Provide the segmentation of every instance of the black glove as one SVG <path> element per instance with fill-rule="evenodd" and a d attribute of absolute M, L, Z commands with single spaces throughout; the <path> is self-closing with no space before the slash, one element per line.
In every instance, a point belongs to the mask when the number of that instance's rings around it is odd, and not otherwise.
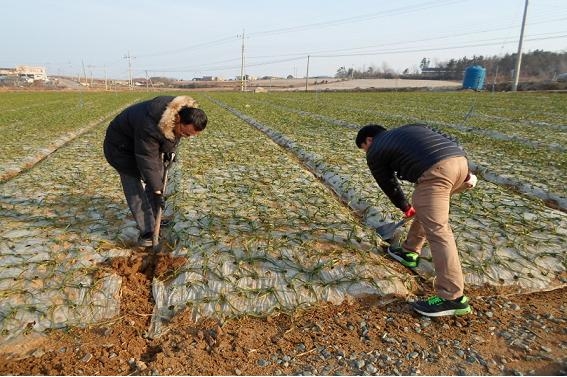
<path fill-rule="evenodd" d="M 162 210 L 165 209 L 165 199 L 162 193 L 154 193 L 154 197 L 153 199 L 156 206 L 157 207 L 159 206 Z"/>
<path fill-rule="evenodd" d="M 166 162 L 174 162 L 176 159 L 176 154 L 173 152 L 167 152 L 163 154 L 163 161 Z"/>

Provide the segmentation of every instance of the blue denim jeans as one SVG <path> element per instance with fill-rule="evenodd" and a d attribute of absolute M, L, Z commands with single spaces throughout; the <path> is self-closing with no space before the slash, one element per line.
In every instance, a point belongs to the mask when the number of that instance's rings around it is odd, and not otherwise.
<path fill-rule="evenodd" d="M 144 185 L 141 179 L 131 176 L 125 174 L 119 173 L 125 197 L 127 202 L 141 235 L 153 233 L 155 222 L 155 203 L 153 203 L 153 194 L 149 188 L 149 186 Z"/>

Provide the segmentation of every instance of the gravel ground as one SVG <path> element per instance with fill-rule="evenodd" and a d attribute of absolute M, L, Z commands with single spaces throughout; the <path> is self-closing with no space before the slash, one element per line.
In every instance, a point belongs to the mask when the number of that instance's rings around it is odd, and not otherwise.
<path fill-rule="evenodd" d="M 189 345 L 182 333 L 167 335 L 168 341 L 193 348 L 196 356 L 200 354 L 199 348 L 203 348 L 213 358 L 219 357 L 227 364 L 215 366 L 220 369 L 199 369 L 192 365 L 173 367 L 165 363 L 161 365 L 165 373 L 216 374 L 322 375 L 471 375 L 494 374 L 521 375 L 565 374 L 567 370 L 565 354 L 567 335 L 565 323 L 566 305 L 559 301 L 563 294 L 559 291 L 544 294 L 558 306 L 534 308 L 530 296 L 502 297 L 482 297 L 475 300 L 475 314 L 466 317 L 432 319 L 413 314 L 406 302 L 400 301 L 381 306 L 371 299 L 334 307 L 326 305 L 311 311 L 307 311 L 296 317 L 278 316 L 264 320 L 245 319 L 219 328 L 209 324 L 209 331 L 198 333 Z M 248 329 L 262 329 L 268 341 L 257 340 L 257 344 L 248 344 L 240 338 L 249 336 Z M 228 366 L 227 353 L 242 354 L 232 368 Z M 174 350 L 163 348 L 163 361 L 171 361 L 175 354 Z M 538 314 L 542 308 L 546 314 Z"/>

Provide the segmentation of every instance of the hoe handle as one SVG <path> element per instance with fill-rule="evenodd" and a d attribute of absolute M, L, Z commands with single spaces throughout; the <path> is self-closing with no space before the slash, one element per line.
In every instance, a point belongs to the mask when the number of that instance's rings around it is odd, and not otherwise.
<path fill-rule="evenodd" d="M 161 221 L 163 210 L 160 205 L 157 210 L 153 235 L 152 240 L 152 246 L 154 251 L 157 252 L 159 249 L 159 237 L 161 225 Z M 163 185 L 162 195 L 165 195 L 166 187 L 167 185 L 168 173 L 173 161 L 174 156 L 168 161 L 164 161 Z"/>

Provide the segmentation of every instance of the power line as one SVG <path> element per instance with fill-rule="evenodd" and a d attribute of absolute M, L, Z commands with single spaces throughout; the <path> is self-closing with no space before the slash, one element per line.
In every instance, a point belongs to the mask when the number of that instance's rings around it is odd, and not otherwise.
<path fill-rule="evenodd" d="M 383 53 L 387 53 L 390 51 L 366 52 L 355 54 L 348 54 L 340 55 L 331 53 L 339 51 L 348 51 L 361 50 L 379 47 L 386 47 L 390 45 L 411 44 L 433 41 L 458 37 L 464 37 L 470 35 L 477 35 L 481 33 L 489 33 L 504 30 L 514 29 L 518 26 L 508 26 L 490 29 L 478 30 L 471 32 L 456 34 L 454 33 L 435 37 L 419 39 L 410 41 L 400 41 L 360 47 L 355 47 L 344 49 L 328 51 L 333 55 L 326 54 L 328 50 L 304 52 L 299 52 L 279 55 L 259 56 L 249 56 L 248 60 L 263 58 L 270 58 L 286 56 L 296 57 L 288 60 L 277 60 L 274 63 L 304 59 L 307 54 L 312 53 L 316 56 L 320 57 L 331 56 L 335 57 L 342 56 L 353 56 L 374 55 Z M 236 67 L 217 66 L 213 66 L 214 64 L 228 62 L 237 60 L 237 58 L 232 59 L 228 59 L 189 69 L 185 67 L 173 68 L 148 68 L 147 71 L 158 72 L 183 72 L 206 69 L 210 71 L 215 70 L 224 70 Z M 311 24 L 293 28 L 287 28 L 275 29 L 270 31 L 248 34 L 247 39 L 252 35 L 256 35 L 264 33 L 281 32 L 288 30 L 292 31 L 297 28 L 309 27 L 337 22 L 354 22 L 353 20 L 360 19 L 366 16 L 355 16 L 338 20 Z M 179 52 L 190 48 L 209 47 L 229 41 L 234 41 L 234 37 L 226 37 L 213 41 L 200 43 L 174 51 Z M 406 50 L 410 52 L 431 51 L 452 49 L 455 47 L 441 47 L 439 48 L 420 49 Z M 374 13 L 365 17 L 375 17 L 390 12 L 406 10 L 407 6 L 393 10 Z M 530 25 L 560 21 L 567 19 L 566 17 L 538 22 L 531 22 Z M 432 7 L 433 3 L 438 4 L 438 2 L 431 2 L 422 4 L 422 8 L 426 6 Z M 460 45 L 466 47 L 479 47 L 479 44 Z M 159 53 L 147 54 L 140 56 L 157 56 Z M 272 63 L 260 63 L 256 65 L 267 65 Z M 402 53 L 397 50 L 390 53 Z M 528 40 L 543 40 L 532 38 Z M 493 45 L 495 44 L 489 43 L 485 45 Z"/>
<path fill-rule="evenodd" d="M 433 8 L 441 7 L 455 3 L 463 2 L 466 0 L 445 0 L 443 1 L 435 0 L 416 5 L 410 5 L 399 8 L 372 13 L 358 15 L 350 17 L 296 26 L 275 29 L 257 32 L 248 34 L 251 36 L 264 35 L 270 35 L 308 30 L 317 28 L 340 25 L 362 21 L 366 21 L 385 16 L 399 15 L 406 14 Z"/>
<path fill-rule="evenodd" d="M 303 61 L 308 54 L 312 58 L 331 58 L 344 57 L 367 56 L 371 56 L 389 54 L 399 54 L 421 52 L 452 50 L 456 50 L 468 47 L 480 47 L 504 44 L 515 43 L 515 40 L 510 40 L 504 41 L 491 39 L 486 42 L 465 44 L 461 44 L 457 46 L 434 47 L 424 48 L 389 49 L 358 53 L 342 54 L 330 54 L 318 55 L 303 53 L 294 54 L 294 57 L 268 60 L 255 63 L 247 62 L 247 67 L 254 67 L 265 66 L 294 61 Z M 192 72 L 203 69 L 211 71 L 220 71 L 237 69 L 242 65 L 234 65 L 225 66 L 205 66 L 187 67 L 176 69 L 148 69 L 147 72 L 157 72 L 180 73 Z M 526 38 L 525 41 L 537 41 L 563 38 L 567 37 L 566 34 L 535 38 Z M 248 57 L 249 60 L 259 58 L 257 57 Z M 278 56 L 270 56 L 273 58 Z M 232 59 L 233 61 L 239 59 Z M 547 35 L 548 33 L 541 35 Z"/>
<path fill-rule="evenodd" d="M 364 56 L 384 54 L 413 53 L 412 52 L 440 51 L 445 50 L 460 49 L 466 47 L 479 47 L 497 45 L 502 44 L 502 40 L 497 42 L 489 43 L 481 43 L 463 44 L 458 46 L 438 47 L 423 48 L 411 49 L 388 50 L 376 51 L 361 53 L 346 54 L 324 55 L 311 55 L 317 57 L 339 57 L 360 56 Z M 560 35 L 551 37 L 533 38 L 525 39 L 528 41 L 534 41 L 554 39 L 564 38 L 567 37 L 567 34 Z M 508 43 L 512 43 L 516 41 L 508 41 Z"/>
<path fill-rule="evenodd" d="M 181 47 L 174 50 L 169 50 L 158 52 L 143 54 L 138 54 L 138 57 L 150 57 L 168 55 L 174 54 L 178 54 L 193 50 L 204 47 L 206 48 L 221 45 L 229 42 L 233 42 L 235 39 L 234 35 L 229 37 L 224 37 L 216 40 L 205 42 L 199 43 L 192 45 Z"/>
<path fill-rule="evenodd" d="M 432 0 L 416 5 L 410 5 L 398 8 L 373 13 L 357 15 L 350 17 L 308 24 L 256 32 L 248 33 L 248 37 L 259 36 L 265 36 L 286 33 L 310 30 L 324 27 L 340 25 L 370 20 L 384 16 L 401 15 L 449 5 L 466 1 L 466 0 Z M 234 36 L 229 36 L 211 41 L 203 42 L 187 46 L 180 47 L 172 50 L 142 54 L 137 54 L 137 58 L 160 56 L 174 54 L 179 54 L 188 51 L 200 48 L 208 48 L 234 41 Z"/>
<path fill-rule="evenodd" d="M 466 47 L 481 47 L 513 43 L 507 39 L 497 38 L 467 43 L 461 43 L 457 46 L 453 45 L 436 47 L 409 47 L 413 45 L 431 41 L 452 40 L 461 37 L 518 28 L 515 26 L 503 26 L 499 23 L 500 27 L 458 33 L 458 28 L 449 34 L 436 37 L 416 39 L 410 41 L 392 42 L 375 45 L 339 49 L 289 53 L 280 55 L 246 56 L 247 67 L 262 66 L 305 59 L 307 55 L 317 58 L 352 57 L 432 51 L 457 50 Z M 298 32 L 354 23 L 364 22 L 381 17 L 389 17 L 425 11 L 431 9 L 448 6 L 465 2 L 467 0 L 427 0 L 410 5 L 400 6 L 390 9 L 331 20 L 301 25 L 247 33 L 247 37 L 257 38 L 274 35 Z M 137 58 L 144 58 L 183 53 L 189 51 L 199 50 L 235 42 L 236 38 L 232 35 L 205 42 L 201 42 L 171 50 L 142 54 L 137 54 Z M 239 59 L 234 58 L 211 62 L 194 67 L 144 68 L 140 72 L 186 72 L 200 70 L 226 70 L 239 68 L 231 63 Z M 549 13 L 539 12 L 535 18 L 533 15 L 529 25 L 554 22 L 564 21 L 567 17 L 561 17 L 550 20 L 545 18 Z M 564 35 L 552 35 L 544 38 L 529 34 L 525 41 L 537 41 L 564 38 Z M 241 76 L 244 76 L 244 40 L 242 40 L 241 55 L 240 60 Z M 132 79 L 132 70 L 130 52 L 128 56 L 122 57 L 129 60 L 128 71 L 130 83 Z M 560 12 L 553 12 L 553 16 L 564 15 Z M 398 47 L 388 49 L 389 45 Z M 408 47 L 402 48 L 402 44 Z M 141 65 L 139 59 L 137 65 Z"/>

